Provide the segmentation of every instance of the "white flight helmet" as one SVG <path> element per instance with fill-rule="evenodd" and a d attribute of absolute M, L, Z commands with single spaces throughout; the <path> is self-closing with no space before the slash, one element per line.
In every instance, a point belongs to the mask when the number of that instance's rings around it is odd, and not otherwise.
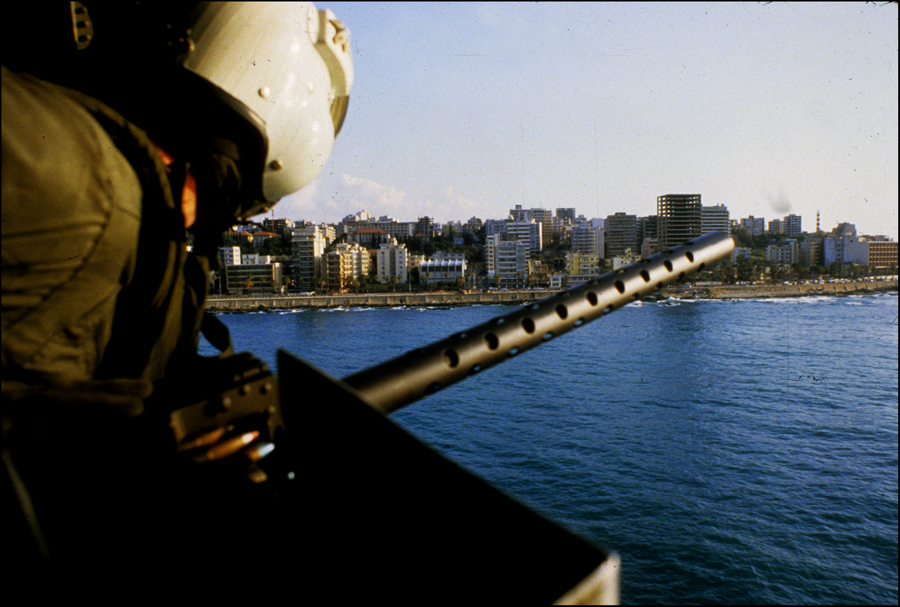
<path fill-rule="evenodd" d="M 262 194 L 269 206 L 310 183 L 324 167 L 346 112 L 353 76 L 349 33 L 330 10 L 318 11 L 312 3 L 272 2 L 210 2 L 199 5 L 190 35 L 194 46 L 183 61 L 185 67 L 224 90 L 247 106 L 263 120 L 269 144 L 262 181 Z"/>

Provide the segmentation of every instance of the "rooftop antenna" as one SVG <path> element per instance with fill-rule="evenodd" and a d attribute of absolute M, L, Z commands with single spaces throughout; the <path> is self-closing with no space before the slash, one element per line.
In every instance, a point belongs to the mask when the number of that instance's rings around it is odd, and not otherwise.
<path fill-rule="evenodd" d="M 596 121 L 594 124 L 594 152 L 595 168 L 594 172 L 595 188 L 596 217 L 600 218 L 599 192 L 599 174 L 598 157 L 597 144 L 598 146 L 597 137 Z"/>
<path fill-rule="evenodd" d="M 525 199 L 525 153 L 526 155 L 524 144 L 524 125 L 523 121 L 520 121 L 520 135 L 521 139 L 522 161 L 522 204 L 524 209 Z"/>

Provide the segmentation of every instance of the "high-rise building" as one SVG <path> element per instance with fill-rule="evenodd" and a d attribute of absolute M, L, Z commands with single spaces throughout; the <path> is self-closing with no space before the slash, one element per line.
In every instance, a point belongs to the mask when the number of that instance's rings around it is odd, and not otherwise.
<path fill-rule="evenodd" d="M 415 225 L 415 233 L 424 235 L 426 239 L 430 239 L 434 237 L 434 220 L 426 216 L 418 219 Z"/>
<path fill-rule="evenodd" d="M 510 217 L 515 221 L 523 221 L 530 217 L 530 211 L 523 209 L 522 204 L 517 204 L 514 209 L 511 209 L 509 213 Z"/>
<path fill-rule="evenodd" d="M 381 283 L 389 283 L 395 281 L 399 283 L 406 283 L 408 279 L 408 253 L 405 246 L 394 243 L 381 244 L 376 254 L 377 280 Z"/>
<path fill-rule="evenodd" d="M 533 219 L 517 221 L 507 221 L 505 225 L 505 235 L 507 240 L 516 240 L 526 245 L 530 253 L 538 253 L 542 251 L 543 239 L 543 225 Z"/>
<path fill-rule="evenodd" d="M 782 223 L 783 232 L 790 237 L 800 237 L 802 233 L 802 219 L 800 215 L 791 214 L 784 217 Z"/>
<path fill-rule="evenodd" d="M 323 277 L 322 258 L 326 245 L 325 235 L 320 227 L 314 225 L 295 229 L 291 231 L 292 237 L 293 274 L 294 287 L 303 291 L 311 291 L 317 288 L 317 281 Z"/>
<path fill-rule="evenodd" d="M 823 238 L 823 266 L 827 266 L 833 263 L 845 263 L 848 261 L 846 257 L 846 248 L 852 243 L 858 241 L 855 225 L 847 223 L 841 223 Z"/>
<path fill-rule="evenodd" d="M 648 257 L 659 251 L 658 242 L 658 216 L 652 215 L 638 218 L 638 240 L 640 245 L 637 253 L 643 257 Z"/>
<path fill-rule="evenodd" d="M 700 194 L 671 194 L 657 197 L 658 233 L 659 248 L 665 249 L 679 245 L 700 235 L 701 231 L 701 213 L 702 207 Z"/>
<path fill-rule="evenodd" d="M 541 250 L 549 246 L 551 237 L 553 233 L 553 213 L 550 209 L 534 208 L 530 210 L 531 217 L 541 225 Z"/>
<path fill-rule="evenodd" d="M 276 219 L 272 218 L 263 219 L 263 226 L 265 231 L 276 233 L 284 236 L 286 234 L 294 227 L 294 223 L 292 220 L 283 218 Z"/>
<path fill-rule="evenodd" d="M 528 273 L 528 246 L 520 241 L 508 240 L 502 240 L 500 234 L 494 234 L 487 237 L 486 256 L 488 275 L 497 278 L 501 284 L 520 286 L 524 283 Z"/>
<path fill-rule="evenodd" d="M 740 220 L 740 226 L 751 235 L 760 235 L 764 233 L 766 224 L 764 218 L 756 218 L 752 215 L 748 217 Z"/>
<path fill-rule="evenodd" d="M 604 252 L 604 231 L 603 227 L 595 227 L 590 223 L 580 223 L 573 226 L 572 231 L 572 251 L 588 256 L 593 256 L 599 258 L 603 258 Z"/>
<path fill-rule="evenodd" d="M 528 222 L 532 220 L 541 225 L 541 241 L 539 251 L 548 246 L 550 242 L 550 238 L 553 233 L 553 214 L 551 210 L 539 208 L 523 209 L 521 204 L 517 204 L 514 209 L 509 212 L 513 222 Z M 535 251 L 534 246 L 531 251 Z"/>
<path fill-rule="evenodd" d="M 568 218 L 573 225 L 576 220 L 576 208 L 556 208 L 556 216 L 559 218 Z"/>
<path fill-rule="evenodd" d="M 701 234 L 707 234 L 713 232 L 723 232 L 728 233 L 730 228 L 730 216 L 727 207 L 721 204 L 713 206 L 701 206 Z"/>
<path fill-rule="evenodd" d="M 605 230 L 605 257 L 610 258 L 624 254 L 626 249 L 630 249 L 632 253 L 639 253 L 640 247 L 637 216 L 619 212 L 606 217 L 604 224 Z"/>
<path fill-rule="evenodd" d="M 557 242 L 563 242 L 566 238 L 571 236 L 572 227 L 574 222 L 567 217 L 557 217 L 552 218 L 551 238 L 550 242 L 553 243 L 555 238 Z"/>
<path fill-rule="evenodd" d="M 343 243 L 336 245 L 335 250 L 326 255 L 326 270 L 328 289 L 340 292 L 355 282 L 357 283 L 369 275 L 370 263 L 370 257 L 368 251 L 357 244 L 350 244 Z"/>
<path fill-rule="evenodd" d="M 824 265 L 822 237 L 811 237 L 804 240 L 800 246 L 800 262 L 807 267 L 820 266 Z"/>

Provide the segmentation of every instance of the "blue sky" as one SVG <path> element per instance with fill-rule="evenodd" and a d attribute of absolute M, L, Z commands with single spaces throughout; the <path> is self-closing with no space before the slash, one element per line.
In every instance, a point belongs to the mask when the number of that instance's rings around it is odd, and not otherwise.
<path fill-rule="evenodd" d="M 843 221 L 855 223 L 862 233 L 898 236 L 898 6 L 857 3 L 460 3 L 316 3 L 331 10 L 351 29 L 355 75 L 348 115 L 329 162 L 317 180 L 276 207 L 275 216 L 331 223 L 360 210 L 408 221 L 428 214 L 439 221 L 502 218 L 518 203 L 527 208 L 574 207 L 589 219 L 624 211 L 638 216 L 656 214 L 656 196 L 671 193 L 701 193 L 704 205 L 726 204 L 733 219 L 752 215 L 770 220 L 795 212 L 803 217 L 803 229 L 814 230 L 816 210 L 826 231 Z"/>

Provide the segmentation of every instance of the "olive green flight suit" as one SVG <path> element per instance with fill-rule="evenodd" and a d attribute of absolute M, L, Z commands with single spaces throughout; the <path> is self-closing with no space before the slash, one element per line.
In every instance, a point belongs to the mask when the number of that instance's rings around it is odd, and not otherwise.
<path fill-rule="evenodd" d="M 207 260 L 187 252 L 183 215 L 175 202 L 166 169 L 146 133 L 94 98 L 3 67 L 2 74 L 2 369 L 4 552 L 10 551 L 23 569 L 47 557 L 68 568 L 92 560 L 102 567 L 127 567 L 127 555 L 171 525 L 163 516 L 156 527 L 146 514 L 152 509 L 172 511 L 174 497 L 157 490 L 167 486 L 169 470 L 160 463 L 168 456 L 154 433 L 165 426 L 167 411 L 144 411 L 154 384 L 195 357 L 203 302 L 208 287 Z M 18 527 L 5 513 L 21 508 Z"/>
<path fill-rule="evenodd" d="M 94 99 L 23 74 L 3 70 L 2 361 L 4 380 L 20 380 L 29 383 L 121 378 L 160 380 L 173 351 L 194 340 L 206 285 L 202 260 L 188 257 L 181 210 L 175 205 L 164 167 L 147 135 Z M 182 310 L 188 280 L 188 305 Z"/>

